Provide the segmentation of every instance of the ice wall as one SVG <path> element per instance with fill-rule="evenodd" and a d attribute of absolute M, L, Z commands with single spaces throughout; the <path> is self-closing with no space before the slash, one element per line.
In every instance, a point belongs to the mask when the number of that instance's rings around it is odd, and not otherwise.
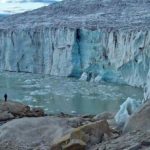
<path fill-rule="evenodd" d="M 10 71 L 26 72 L 47 74 L 59 76 L 69 76 L 80 77 L 82 73 L 87 74 L 88 80 L 97 81 L 98 76 L 103 80 L 113 82 L 117 82 L 126 83 L 130 85 L 139 87 L 143 87 L 147 84 L 150 61 L 150 31 L 146 30 L 122 30 L 100 29 L 91 30 L 82 28 L 78 29 L 72 28 L 46 28 L 41 28 L 28 29 L 16 30 L 0 30 L 0 70 L 3 71 L 5 70 Z M 146 89 L 145 91 L 149 91 L 148 90 L 149 85 Z"/>
<path fill-rule="evenodd" d="M 75 46 L 75 33 L 73 30 L 69 29 L 60 29 L 48 28 L 44 29 L 40 28 L 42 29 L 26 30 L 4 31 L 0 31 L 0 70 L 15 71 L 22 72 L 41 73 L 55 75 L 64 76 L 68 76 L 72 71 L 78 64 L 73 62 L 74 57 L 76 58 L 77 53 Z"/>

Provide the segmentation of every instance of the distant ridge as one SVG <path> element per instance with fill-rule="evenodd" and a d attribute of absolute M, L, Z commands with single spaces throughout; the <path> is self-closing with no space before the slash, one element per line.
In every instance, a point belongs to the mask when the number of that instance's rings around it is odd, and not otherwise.
<path fill-rule="evenodd" d="M 54 3 L 46 7 L 42 7 L 42 8 L 16 15 L 12 15 L 0 23 L 0 29 L 16 29 L 29 28 L 42 27 L 40 26 L 47 27 L 60 27 L 79 28 L 83 27 L 84 28 L 88 28 L 92 29 L 99 28 L 103 28 L 126 29 L 135 29 L 140 28 L 144 29 L 150 27 L 150 1 L 148 0 L 93 0 L 66 0 Z"/>

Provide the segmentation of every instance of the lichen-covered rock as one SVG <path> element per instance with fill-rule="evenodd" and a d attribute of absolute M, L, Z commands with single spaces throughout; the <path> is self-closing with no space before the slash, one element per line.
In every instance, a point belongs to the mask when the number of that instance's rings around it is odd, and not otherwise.
<path fill-rule="evenodd" d="M 126 123 L 124 127 L 124 128 L 123 132 L 127 132 L 135 130 L 143 130 L 145 131 L 150 130 L 150 103 L 148 102 L 146 103 L 136 112 L 132 115 Z"/>
<path fill-rule="evenodd" d="M 81 142 L 85 144 L 79 144 L 79 143 L 75 146 L 83 145 L 87 147 L 85 148 L 88 148 L 92 146 L 101 142 L 102 142 L 103 138 L 105 134 L 110 138 L 113 133 L 117 133 L 118 135 L 118 132 L 110 128 L 108 122 L 106 120 L 102 120 L 102 121 L 95 122 L 93 123 L 89 123 L 80 127 L 77 128 L 73 130 L 67 135 L 63 137 L 56 141 L 55 142 L 52 147 L 52 150 L 59 150 L 64 147 L 73 146 L 72 144 L 75 143 L 72 141 L 76 140 Z"/>

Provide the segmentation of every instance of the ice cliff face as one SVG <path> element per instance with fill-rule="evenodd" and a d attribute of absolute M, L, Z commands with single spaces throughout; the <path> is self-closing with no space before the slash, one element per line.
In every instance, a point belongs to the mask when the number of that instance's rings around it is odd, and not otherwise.
<path fill-rule="evenodd" d="M 0 70 L 16 71 L 21 72 L 41 73 L 54 75 L 67 76 L 71 73 L 74 67 L 72 60 L 76 52 L 73 52 L 74 48 L 73 49 L 74 43 L 74 32 L 68 29 L 65 30 L 61 29 L 42 29 L 42 28 L 37 30 L 15 31 L 0 32 Z"/>
<path fill-rule="evenodd" d="M 150 10 L 150 1 L 146 0 L 143 1 L 133 0 L 120 1 L 116 0 L 95 0 L 91 1 L 87 0 L 73 0 L 67 1 L 57 3 L 47 7 L 30 12 L 9 17 L 0 23 L 0 70 L 16 71 L 21 72 L 41 73 L 60 76 L 69 76 L 80 77 L 89 80 L 96 81 L 103 80 L 113 82 L 126 83 L 133 86 L 141 87 L 145 87 L 145 99 L 150 99 L 150 89 L 149 76 L 148 74 L 150 66 L 150 16 L 149 18 Z"/>
<path fill-rule="evenodd" d="M 92 77 L 90 78 L 95 78 L 99 75 L 105 80 L 109 80 L 122 81 L 134 86 L 143 86 L 146 80 L 149 69 L 149 65 L 150 61 L 149 57 L 150 31 L 119 31 L 95 30 L 93 31 L 85 29 L 56 28 L 44 28 L 34 30 L 28 30 L 0 32 L 0 70 L 16 71 L 21 72 L 41 73 L 62 76 L 80 76 L 84 71 L 88 74 L 91 73 Z"/>

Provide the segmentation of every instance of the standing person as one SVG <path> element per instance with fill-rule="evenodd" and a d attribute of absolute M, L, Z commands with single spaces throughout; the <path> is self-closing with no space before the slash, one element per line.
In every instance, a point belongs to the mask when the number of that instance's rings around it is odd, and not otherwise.
<path fill-rule="evenodd" d="M 5 103 L 6 101 L 7 103 L 7 96 L 8 98 L 7 94 L 4 94 Z"/>

